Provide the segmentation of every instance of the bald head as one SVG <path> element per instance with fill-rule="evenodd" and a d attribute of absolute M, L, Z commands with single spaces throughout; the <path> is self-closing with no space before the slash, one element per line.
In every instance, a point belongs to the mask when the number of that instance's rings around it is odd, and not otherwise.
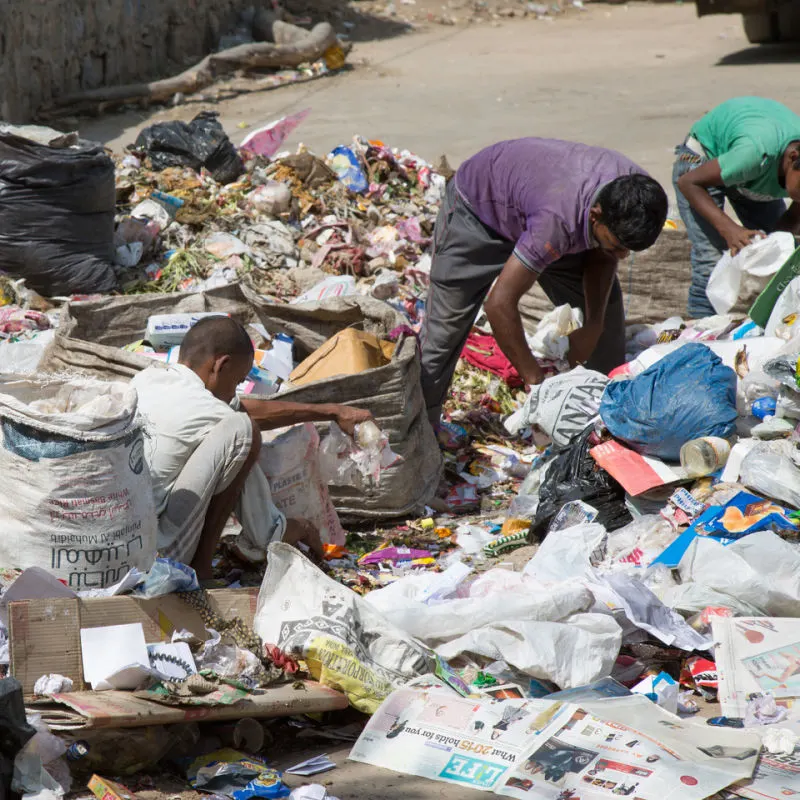
<path fill-rule="evenodd" d="M 180 347 L 179 363 L 189 368 L 199 376 L 208 390 L 216 397 L 227 403 L 231 401 L 235 395 L 237 386 L 244 381 L 253 365 L 254 349 L 250 338 L 242 325 L 229 317 L 220 316 L 203 318 L 194 325 L 186 335 Z"/>
<path fill-rule="evenodd" d="M 200 320 L 188 331 L 180 347 L 180 363 L 192 368 L 200 367 L 209 360 L 225 356 L 237 359 L 242 358 L 253 360 L 254 352 L 253 345 L 244 327 L 234 319 L 224 316 L 207 317 Z"/>

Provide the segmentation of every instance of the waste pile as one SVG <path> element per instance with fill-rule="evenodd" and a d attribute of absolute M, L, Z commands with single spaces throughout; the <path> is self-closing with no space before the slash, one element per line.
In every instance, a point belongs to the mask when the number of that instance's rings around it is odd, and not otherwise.
<path fill-rule="evenodd" d="M 580 310 L 560 306 L 530 327 L 526 336 L 547 378 L 527 392 L 480 315 L 465 346 L 441 425 L 431 431 L 418 387 L 417 334 L 423 319 L 433 228 L 449 170 L 361 136 L 323 156 L 279 151 L 303 114 L 268 124 L 235 149 L 211 114 L 187 124 L 152 126 L 115 163 L 116 210 L 107 265 L 120 293 L 106 296 L 89 279 L 66 301 L 29 292 L 23 267 L 3 283 L 0 344 L 11 360 L 0 390 L 5 535 L 0 544 L 0 663 L 7 664 L 5 786 L 25 796 L 61 797 L 75 787 L 126 800 L 143 784 L 136 773 L 156 765 L 200 792 L 234 797 L 329 797 L 320 784 L 289 789 L 293 774 L 306 777 L 334 768 L 325 753 L 283 772 L 275 768 L 276 743 L 298 729 L 349 728 L 354 761 L 519 798 L 784 798 L 800 792 L 800 326 L 800 251 L 778 233 L 720 262 L 708 287 L 717 316 L 630 327 L 626 363 L 609 375 L 567 366 L 568 335 L 582 324 Z M 153 362 L 175 363 L 186 332 L 205 314 L 229 314 L 244 323 L 256 346 L 255 362 L 239 394 L 363 405 L 375 414 L 351 436 L 336 426 L 297 425 L 265 441 L 259 463 L 281 508 L 299 507 L 321 532 L 326 559 L 318 564 L 282 541 L 257 558 L 231 523 L 214 562 L 214 582 L 202 587 L 191 567 L 158 556 L 155 512 L 142 468 L 143 426 L 128 378 Z M 79 491 L 99 475 L 95 495 Z"/>

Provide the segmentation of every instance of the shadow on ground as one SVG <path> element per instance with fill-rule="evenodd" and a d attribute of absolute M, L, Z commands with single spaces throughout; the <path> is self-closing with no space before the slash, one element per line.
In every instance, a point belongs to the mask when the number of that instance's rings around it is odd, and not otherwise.
<path fill-rule="evenodd" d="M 800 42 L 792 43 L 755 45 L 726 55 L 717 62 L 716 66 L 741 66 L 797 63 L 800 59 Z"/>

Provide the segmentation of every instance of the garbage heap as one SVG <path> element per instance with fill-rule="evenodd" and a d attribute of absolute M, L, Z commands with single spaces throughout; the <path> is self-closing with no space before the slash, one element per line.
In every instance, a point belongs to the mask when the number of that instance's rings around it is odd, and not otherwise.
<path fill-rule="evenodd" d="M 562 306 L 529 326 L 529 344 L 549 377 L 526 394 L 481 317 L 466 345 L 435 448 L 414 373 L 434 222 L 447 175 L 413 155 L 359 138 L 321 158 L 307 152 L 279 155 L 281 138 L 299 120 L 286 118 L 257 132 L 237 151 L 205 116 L 180 132 L 181 148 L 166 147 L 175 130 L 151 130 L 114 166 L 115 205 L 111 239 L 61 272 L 62 280 L 84 275 L 65 305 L 47 291 L 47 269 L 74 256 L 64 252 L 41 264 L 38 294 L 20 284 L 21 268 L 4 285 L 3 350 L 26 379 L 4 380 L 0 400 L 7 491 L 0 500 L 9 533 L 1 546 L 7 707 L 6 785 L 25 795 L 59 796 L 85 781 L 99 798 L 132 794 L 111 780 L 157 764 L 201 791 L 235 798 L 288 796 L 291 779 L 332 768 L 323 758 L 278 774 L 279 745 L 294 728 L 341 732 L 345 718 L 301 717 L 351 706 L 347 736 L 358 737 L 350 758 L 400 772 L 519 798 L 783 798 L 798 793 L 800 725 L 800 451 L 796 429 L 800 416 L 800 252 L 787 242 L 761 244 L 768 254 L 721 264 L 709 287 L 718 316 L 686 322 L 676 317 L 629 328 L 628 362 L 609 376 L 566 365 L 567 335 L 581 324 L 580 311 Z M 259 351 L 242 393 L 314 397 L 355 384 L 366 407 L 376 402 L 376 430 L 361 438 L 307 426 L 279 433 L 271 448 L 279 467 L 262 464 L 276 495 L 288 489 L 293 503 L 314 501 L 325 527 L 326 561 L 321 568 L 286 543 L 270 544 L 266 565 L 246 560 L 233 525 L 214 565 L 220 589 L 201 589 L 191 568 L 156 556 L 154 512 L 140 476 L 123 485 L 110 473 L 102 497 L 116 508 L 113 525 L 74 498 L 74 476 L 92 470 L 90 440 L 133 468 L 141 426 L 126 379 L 155 360 L 169 363 L 198 313 L 230 313 L 246 323 Z M 87 151 L 78 141 L 60 147 L 49 141 L 47 154 L 65 161 Z M 349 336 L 348 363 L 330 363 L 330 341 Z M 112 297 L 91 284 L 99 274 L 122 292 Z M 304 787 L 292 796 L 325 798 L 325 787 Z M 347 534 L 336 512 L 361 520 Z M 73 479 L 45 484 L 59 470 Z M 441 448 L 445 478 L 437 487 Z"/>

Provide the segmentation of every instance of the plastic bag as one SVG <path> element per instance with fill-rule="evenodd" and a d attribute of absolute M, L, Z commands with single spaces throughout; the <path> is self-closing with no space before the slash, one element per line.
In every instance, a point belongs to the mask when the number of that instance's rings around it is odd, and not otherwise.
<path fill-rule="evenodd" d="M 381 473 L 398 462 L 402 458 L 391 450 L 386 434 L 377 427 L 373 421 L 355 425 L 355 437 L 351 437 L 342 431 L 336 423 L 331 422 L 328 436 L 322 442 L 320 448 L 320 474 L 329 484 L 358 486 L 380 486 Z"/>
<path fill-rule="evenodd" d="M 235 147 L 228 137 L 214 112 L 202 111 L 190 122 L 172 121 L 155 124 L 142 130 L 135 141 L 134 150 L 146 152 L 154 169 L 159 171 L 172 167 L 189 167 L 197 171 L 205 167 L 217 182 L 227 184 L 233 182 L 244 173 L 244 165 Z"/>
<path fill-rule="evenodd" d="M 706 436 L 730 437 L 735 431 L 737 415 L 736 404 L 737 375 L 720 360 L 710 349 L 699 343 L 689 343 L 668 355 L 630 381 L 620 381 L 609 384 L 600 404 L 600 416 L 611 434 L 638 452 L 672 461 L 678 461 L 681 447 L 690 440 Z"/>
<path fill-rule="evenodd" d="M 216 630 L 207 629 L 211 638 L 204 642 L 202 647 L 195 655 L 195 663 L 198 670 L 212 670 L 220 677 L 242 679 L 249 685 L 254 687 L 266 676 L 264 667 L 256 655 L 250 651 L 240 648 L 227 636 L 223 638 Z"/>
<path fill-rule="evenodd" d="M 771 313 L 764 333 L 768 336 L 775 336 L 788 340 L 799 330 L 798 325 L 800 321 L 800 277 L 795 277 L 781 293 Z"/>
<path fill-rule="evenodd" d="M 550 463 L 539 491 L 539 506 L 531 530 L 534 535 L 541 538 L 547 530 L 552 520 L 564 504 L 573 500 L 581 500 L 599 511 L 596 521 L 610 532 L 628 524 L 632 518 L 625 504 L 625 492 L 621 485 L 606 472 L 599 468 L 589 453 L 590 445 L 589 438 L 593 432 L 593 428 L 588 428 Z"/>
<path fill-rule="evenodd" d="M 780 452 L 776 447 L 794 451 L 800 459 L 800 452 L 791 443 L 783 441 L 771 444 L 758 444 L 743 458 L 740 473 L 740 482 L 747 487 L 767 497 L 783 502 L 796 509 L 800 509 L 800 470 L 790 454 Z"/>
<path fill-rule="evenodd" d="M 434 646 L 488 626 L 499 625 L 511 620 L 524 621 L 561 621 L 576 613 L 588 610 L 592 603 L 592 597 L 588 589 L 575 582 L 545 590 L 527 575 L 496 568 L 484 573 L 468 587 L 468 596 L 452 598 L 430 606 L 424 599 L 431 578 L 424 575 L 408 575 L 382 588 L 369 593 L 365 601 L 392 623 L 424 643 Z"/>
<path fill-rule="evenodd" d="M 17 278 L 25 279 L 26 286 L 45 296 L 97 293 L 108 293 L 117 289 L 118 282 L 112 263 L 114 254 L 115 176 L 113 162 L 100 145 L 83 141 L 69 147 L 51 147 L 8 133 L 0 133 L 0 263 L 3 271 Z"/>
<path fill-rule="evenodd" d="M 153 598 L 176 592 L 194 591 L 200 588 L 194 569 L 182 563 L 167 558 L 157 558 L 153 566 L 145 576 L 143 581 L 133 590 L 133 595 L 147 599 Z"/>
<path fill-rule="evenodd" d="M 524 574 L 543 584 L 553 584 L 574 579 L 580 579 L 590 572 L 593 565 L 599 563 L 605 555 L 605 548 L 608 535 L 603 525 L 588 523 L 549 533 L 524 569 Z"/>
<path fill-rule="evenodd" d="M 718 314 L 725 314 L 734 308 L 740 296 L 761 293 L 769 278 L 776 273 L 795 250 L 794 236 L 790 233 L 777 232 L 756 241 L 744 248 L 735 256 L 731 256 L 730 251 L 724 253 L 710 275 L 706 291 L 709 300 Z"/>
<path fill-rule="evenodd" d="M 538 324 L 533 335 L 527 338 L 529 347 L 533 353 L 540 357 L 558 361 L 566 359 L 569 348 L 569 342 L 568 335 L 582 326 L 583 322 L 583 312 L 566 304 L 557 307 L 545 315 Z"/>
<path fill-rule="evenodd" d="M 557 448 L 565 447 L 597 417 L 600 401 L 608 383 L 607 377 L 598 372 L 577 367 L 571 371 L 548 378 L 540 384 L 532 386 L 524 405 L 503 423 L 510 433 L 515 434 L 525 427 L 536 425 L 550 437 Z"/>
<path fill-rule="evenodd" d="M 354 707 L 368 714 L 373 713 L 394 688 L 410 679 L 430 672 L 434 663 L 433 654 L 401 629 L 392 624 L 356 593 L 325 575 L 292 547 L 283 543 L 274 543 L 269 546 L 267 568 L 259 593 L 253 628 L 264 642 L 276 645 L 291 656 L 305 661 L 312 676 L 321 683 L 344 692 Z"/>
<path fill-rule="evenodd" d="M 682 584 L 668 589 L 663 596 L 664 604 L 684 612 L 698 612 L 710 605 L 730 607 L 737 616 L 760 616 L 791 617 L 800 616 L 800 555 L 796 547 L 768 530 L 751 534 L 726 546 L 708 537 L 697 537 L 688 548 L 678 567 Z"/>
<path fill-rule="evenodd" d="M 286 428 L 273 430 L 263 434 L 264 445 L 259 456 L 259 464 L 269 481 L 274 505 L 289 518 L 306 519 L 313 523 L 319 531 L 322 542 L 328 544 L 345 545 L 345 534 L 329 495 L 327 487 L 320 474 L 319 455 L 319 436 L 313 424 L 306 423 Z"/>
<path fill-rule="evenodd" d="M 771 377 L 761 370 L 751 370 L 738 382 L 737 391 L 737 412 L 744 416 L 751 414 L 753 403 L 763 398 L 777 398 L 780 385 L 779 381 Z"/>
<path fill-rule="evenodd" d="M 621 647 L 621 629 L 610 615 L 586 613 L 574 615 L 563 622 L 531 621 L 514 620 L 476 629 L 438 647 L 436 652 L 443 658 L 451 660 L 463 654 L 483 656 L 490 659 L 497 659 L 498 653 L 510 665 L 534 678 L 551 681 L 563 689 L 586 685 L 610 674 Z"/>

